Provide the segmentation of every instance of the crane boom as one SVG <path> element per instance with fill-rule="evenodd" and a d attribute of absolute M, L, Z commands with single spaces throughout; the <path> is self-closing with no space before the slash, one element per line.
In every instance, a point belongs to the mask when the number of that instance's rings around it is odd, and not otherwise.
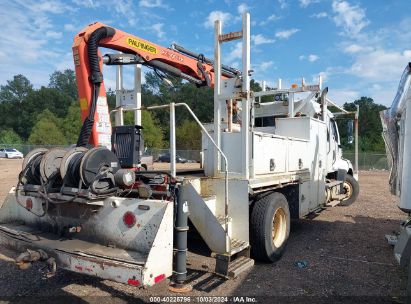
<path fill-rule="evenodd" d="M 76 146 L 84 146 L 89 143 L 95 146 L 101 145 L 110 146 L 111 129 L 101 64 L 115 65 L 122 64 L 142 64 L 192 82 L 199 86 L 208 86 L 213 87 L 215 79 L 213 62 L 200 54 L 195 59 L 193 51 L 189 53 L 163 47 L 141 38 L 123 31 L 109 27 L 100 22 L 96 22 L 86 27 L 75 36 L 72 48 L 76 75 L 83 126 Z M 109 54 L 102 57 L 98 47 L 103 47 L 123 52 L 123 58 L 116 54 Z M 234 68 L 223 68 L 222 78 L 232 78 L 239 74 Z"/>

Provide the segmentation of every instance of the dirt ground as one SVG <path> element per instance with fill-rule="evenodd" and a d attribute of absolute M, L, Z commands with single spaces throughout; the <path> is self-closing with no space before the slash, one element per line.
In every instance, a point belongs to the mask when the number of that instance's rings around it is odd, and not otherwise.
<path fill-rule="evenodd" d="M 26 270 L 18 270 L 12 261 L 16 254 L 0 246 L 0 299 L 13 302 L 23 301 L 30 302 L 36 299 L 45 302 L 45 297 L 67 303 L 112 302 L 120 303 L 144 301 L 177 302 L 214 302 L 217 298 L 203 298 L 210 296 L 243 296 L 254 297 L 257 302 L 277 303 L 290 302 L 310 303 L 314 302 L 333 303 L 337 302 L 402 303 L 406 292 L 407 273 L 397 265 L 394 259 L 392 247 L 388 246 L 383 236 L 399 229 L 400 221 L 406 216 L 396 208 L 394 197 L 389 194 L 387 183 L 388 173 L 383 171 L 360 173 L 360 194 L 356 203 L 349 207 L 337 207 L 329 208 L 313 219 L 300 220 L 292 222 L 291 233 L 286 252 L 280 261 L 274 264 L 256 264 L 253 268 L 236 279 L 227 281 L 212 274 L 214 259 L 197 254 L 201 251 L 208 253 L 205 245 L 198 240 L 191 242 L 188 262 L 190 283 L 193 287 L 193 291 L 183 296 L 187 298 L 150 298 L 154 296 L 176 296 L 167 291 L 167 281 L 147 289 L 141 289 L 109 281 L 59 270 L 53 278 L 43 279 L 39 265 Z M 0 203 L 11 187 L 15 185 L 17 176 L 21 166 L 21 160 L 0 160 Z M 305 268 L 296 267 L 297 261 L 304 261 L 309 265 Z M 237 298 L 228 298 L 229 301 L 235 302 Z"/>

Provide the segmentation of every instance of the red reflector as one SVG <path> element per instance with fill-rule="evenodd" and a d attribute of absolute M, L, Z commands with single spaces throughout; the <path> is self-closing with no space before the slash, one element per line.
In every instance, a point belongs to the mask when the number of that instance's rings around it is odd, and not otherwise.
<path fill-rule="evenodd" d="M 26 209 L 31 210 L 33 207 L 33 203 L 31 199 L 29 197 L 26 201 Z"/>
<path fill-rule="evenodd" d="M 132 212 L 128 211 L 123 215 L 123 221 L 125 225 L 129 228 L 133 227 L 134 226 L 136 222 L 136 218 L 134 214 Z"/>
<path fill-rule="evenodd" d="M 128 279 L 128 283 L 129 285 L 138 286 L 140 285 L 140 282 L 138 280 L 132 279 Z"/>
<path fill-rule="evenodd" d="M 154 282 L 157 283 L 164 279 L 165 279 L 165 274 L 162 274 L 154 278 Z"/>
<path fill-rule="evenodd" d="M 83 267 L 78 265 L 76 265 L 75 268 L 80 271 L 83 271 Z"/>

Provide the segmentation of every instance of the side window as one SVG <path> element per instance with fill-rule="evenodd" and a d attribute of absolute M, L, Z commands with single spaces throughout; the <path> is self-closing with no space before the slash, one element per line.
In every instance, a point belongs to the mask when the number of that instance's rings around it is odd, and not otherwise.
<path fill-rule="evenodd" d="M 263 117 L 263 126 L 275 126 L 275 117 L 273 116 L 271 117 Z"/>
<path fill-rule="evenodd" d="M 259 117 L 255 118 L 255 127 L 264 127 L 275 126 L 275 117 L 273 116 L 269 116 L 265 117 Z"/>
<path fill-rule="evenodd" d="M 272 116 L 256 117 L 255 120 L 255 127 L 275 127 L 276 125 L 276 118 L 285 118 L 288 116 L 284 115 L 275 115 L 277 116 Z"/>

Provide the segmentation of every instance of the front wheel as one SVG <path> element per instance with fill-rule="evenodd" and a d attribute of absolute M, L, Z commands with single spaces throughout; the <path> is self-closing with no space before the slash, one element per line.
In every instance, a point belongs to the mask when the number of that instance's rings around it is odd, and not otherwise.
<path fill-rule="evenodd" d="M 346 195 L 346 197 L 341 201 L 340 206 L 348 206 L 355 202 L 359 194 L 359 185 L 357 180 L 351 175 L 347 174 L 344 182 L 343 183 L 343 189 Z"/>
<path fill-rule="evenodd" d="M 284 195 L 283 194 L 274 192 L 261 198 L 256 201 L 251 213 L 250 228 L 250 236 L 251 250 L 254 258 L 260 261 L 270 262 L 274 262 L 280 258 L 284 252 L 289 235 L 290 229 L 290 213 L 288 203 Z"/>

